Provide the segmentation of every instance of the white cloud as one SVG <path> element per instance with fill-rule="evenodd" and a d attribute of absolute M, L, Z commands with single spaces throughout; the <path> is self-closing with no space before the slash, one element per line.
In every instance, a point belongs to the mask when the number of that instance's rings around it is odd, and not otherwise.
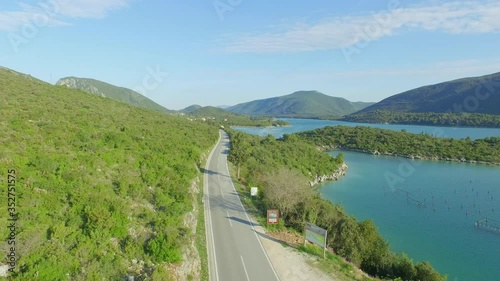
<path fill-rule="evenodd" d="M 413 77 L 417 76 L 424 77 L 449 77 L 445 79 L 439 79 L 437 80 L 456 79 L 464 77 L 480 76 L 492 73 L 497 73 L 500 69 L 500 59 L 497 59 L 486 62 L 479 60 L 449 61 L 438 62 L 436 63 L 415 68 L 378 68 L 361 71 L 355 71 L 339 72 L 335 74 L 339 77 L 349 78 L 372 77 Z"/>
<path fill-rule="evenodd" d="M 27 23 L 31 23 L 40 26 L 52 26 L 69 25 L 68 21 L 72 18 L 84 18 L 95 19 L 104 18 L 110 12 L 114 10 L 126 7 L 129 0 L 46 0 L 33 4 L 20 3 L 18 11 L 0 11 L 0 31 L 14 31 L 20 28 Z"/>
<path fill-rule="evenodd" d="M 392 7 L 382 11 L 367 13 L 361 15 L 336 17 L 312 24 L 300 23 L 290 26 L 284 31 L 275 31 L 262 34 L 249 34 L 232 36 L 223 42 L 226 51 L 233 52 L 254 52 L 261 53 L 284 52 L 298 52 L 339 49 L 355 45 L 363 45 L 386 36 L 390 36 L 399 31 L 416 29 L 420 30 L 437 31 L 454 34 L 495 33 L 500 32 L 500 1 L 479 2 L 461 1 L 428 6 Z"/>
<path fill-rule="evenodd" d="M 126 7 L 128 4 L 126 0 L 57 0 L 60 4 L 60 9 L 59 13 L 64 16 L 76 18 L 102 18 L 106 16 L 110 11 Z"/>

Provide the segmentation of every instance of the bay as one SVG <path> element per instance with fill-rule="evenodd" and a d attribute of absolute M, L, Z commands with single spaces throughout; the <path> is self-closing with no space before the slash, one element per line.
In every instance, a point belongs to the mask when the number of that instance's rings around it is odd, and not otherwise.
<path fill-rule="evenodd" d="M 359 123 L 329 120 L 300 119 L 283 118 L 279 120 L 287 121 L 291 125 L 286 127 L 268 127 L 264 128 L 260 127 L 232 127 L 235 129 L 248 133 L 262 136 L 266 136 L 270 134 L 280 138 L 283 134 L 287 134 L 310 130 L 327 126 L 335 126 L 339 125 L 356 127 L 354 126 L 365 126 L 398 131 L 405 130 L 411 133 L 426 133 L 433 136 L 442 137 L 455 138 L 457 139 L 469 137 L 472 139 L 476 139 L 495 136 L 500 136 L 500 128 L 477 128 L 455 127 L 442 127 L 411 125 L 376 124 Z"/>
<path fill-rule="evenodd" d="M 344 152 L 345 161 L 349 166 L 346 176 L 338 181 L 325 184 L 320 190 L 323 197 L 335 203 L 341 203 L 348 213 L 361 220 L 372 219 L 385 239 L 389 242 L 391 250 L 406 253 L 415 261 L 430 261 L 433 266 L 442 273 L 447 273 L 450 281 L 482 281 L 499 280 L 500 272 L 500 232 L 495 233 L 476 228 L 475 222 L 485 217 L 500 222 L 500 169 L 495 166 L 490 166 L 456 163 L 413 160 L 382 156 L 375 156 L 352 152 Z M 404 180 L 393 183 L 389 174 L 399 176 Z M 333 156 L 339 152 L 330 152 Z"/>

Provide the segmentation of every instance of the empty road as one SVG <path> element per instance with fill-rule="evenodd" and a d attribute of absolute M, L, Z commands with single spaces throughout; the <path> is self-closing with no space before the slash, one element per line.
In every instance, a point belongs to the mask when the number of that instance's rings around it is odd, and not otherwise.
<path fill-rule="evenodd" d="M 227 134 L 221 130 L 219 141 L 209 156 L 204 173 L 204 202 L 210 277 L 210 281 L 273 281 L 279 279 L 254 229 L 253 225 L 243 207 L 229 175 L 227 164 L 227 155 L 229 147 L 229 139 Z"/>

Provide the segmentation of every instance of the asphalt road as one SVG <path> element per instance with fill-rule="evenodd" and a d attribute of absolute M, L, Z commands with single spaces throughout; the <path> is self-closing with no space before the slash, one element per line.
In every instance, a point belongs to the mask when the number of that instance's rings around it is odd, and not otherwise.
<path fill-rule="evenodd" d="M 227 167 L 227 155 L 229 147 L 229 138 L 225 132 L 220 131 L 221 138 L 209 156 L 204 172 L 204 195 L 205 214 L 210 280 L 214 281 L 273 281 L 279 279 L 255 231 L 254 226 L 244 209 L 236 192 Z"/>

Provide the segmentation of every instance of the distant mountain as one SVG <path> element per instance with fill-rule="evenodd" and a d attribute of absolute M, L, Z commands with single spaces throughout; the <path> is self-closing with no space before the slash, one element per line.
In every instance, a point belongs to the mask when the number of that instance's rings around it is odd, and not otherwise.
<path fill-rule="evenodd" d="M 383 100 L 356 113 L 357 114 L 371 112 L 378 110 L 382 110 L 400 112 L 407 112 L 420 113 L 429 112 L 442 113 L 460 111 L 459 107 L 462 107 L 462 111 L 477 113 L 492 114 L 500 115 L 500 72 L 494 74 L 477 77 L 465 78 L 417 88 L 390 97 Z M 474 107 L 474 100 L 478 101 L 477 108 L 467 110 L 466 103 L 470 101 L 469 107 Z M 481 102 L 482 95 L 490 95 Z M 481 96 L 476 97 L 477 93 Z"/>
<path fill-rule="evenodd" d="M 327 118 L 338 117 L 358 111 L 374 103 L 368 103 L 358 102 L 354 103 L 342 98 L 329 96 L 317 91 L 299 91 L 288 95 L 253 101 L 236 105 L 228 108 L 229 111 L 240 114 L 255 116 L 293 117 L 318 118 Z"/>
<path fill-rule="evenodd" d="M 55 85 L 66 86 L 75 89 L 79 89 L 93 94 L 123 102 L 131 105 L 156 111 L 168 113 L 172 113 L 173 111 L 167 109 L 144 96 L 130 89 L 116 86 L 97 80 L 87 78 L 67 77 L 59 80 Z"/>
<path fill-rule="evenodd" d="M 346 121 L 374 123 L 411 124 L 453 126 L 494 127 L 500 127 L 500 72 L 493 74 L 477 77 L 465 78 L 417 88 L 392 96 L 352 114 L 346 116 L 342 119 Z"/>
<path fill-rule="evenodd" d="M 229 105 L 219 105 L 215 107 L 223 109 L 227 109 L 232 106 Z"/>
<path fill-rule="evenodd" d="M 221 108 L 210 106 L 201 107 L 187 114 L 188 116 L 192 116 L 194 118 L 203 118 L 207 121 L 214 122 L 224 125 L 237 126 L 277 126 L 288 125 L 288 123 L 270 118 L 260 117 L 253 117 L 237 114 Z"/>
<path fill-rule="evenodd" d="M 191 111 L 189 114 L 194 116 L 211 117 L 217 117 L 236 116 L 239 114 L 236 114 L 227 110 L 220 108 L 211 106 L 207 106 L 203 107 L 200 106 L 196 109 Z"/>
<path fill-rule="evenodd" d="M 179 112 L 186 113 L 190 113 L 199 109 L 203 107 L 199 105 L 194 104 L 196 105 L 192 105 L 180 110 L 179 111 Z"/>

